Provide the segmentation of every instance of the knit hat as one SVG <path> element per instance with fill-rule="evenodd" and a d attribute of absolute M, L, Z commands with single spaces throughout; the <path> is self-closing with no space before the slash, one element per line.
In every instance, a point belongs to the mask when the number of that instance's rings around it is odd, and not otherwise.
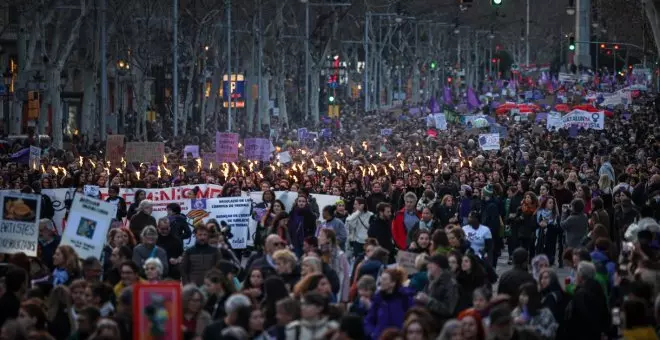
<path fill-rule="evenodd" d="M 460 190 L 467 192 L 465 193 L 470 193 L 472 192 L 472 188 L 468 185 L 463 184 L 463 185 L 460 186 Z"/>
<path fill-rule="evenodd" d="M 493 196 L 493 188 L 492 184 L 487 184 L 482 190 L 482 196 L 489 196 L 487 197 Z"/>

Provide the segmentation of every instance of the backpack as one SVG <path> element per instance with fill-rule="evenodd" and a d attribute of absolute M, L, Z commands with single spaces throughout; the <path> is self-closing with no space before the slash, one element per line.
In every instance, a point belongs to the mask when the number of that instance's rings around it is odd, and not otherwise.
<path fill-rule="evenodd" d="M 53 206 L 53 204 L 49 196 L 42 194 L 41 195 L 41 207 L 40 218 L 42 219 L 46 218 L 47 219 L 53 219 L 55 212 Z"/>

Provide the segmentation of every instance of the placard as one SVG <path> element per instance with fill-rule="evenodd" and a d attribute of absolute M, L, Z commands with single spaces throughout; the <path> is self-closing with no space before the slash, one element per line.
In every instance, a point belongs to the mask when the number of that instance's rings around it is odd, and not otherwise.
<path fill-rule="evenodd" d="M 432 116 L 434 117 L 435 128 L 439 130 L 447 130 L 447 123 L 446 116 L 442 113 L 436 113 Z"/>
<path fill-rule="evenodd" d="M 419 254 L 411 252 L 405 251 L 398 251 L 396 257 L 396 262 L 398 266 L 406 270 L 409 275 L 418 272 L 417 268 L 415 266 L 415 262 L 416 258 Z"/>
<path fill-rule="evenodd" d="M 31 146 L 30 145 L 29 158 L 29 168 L 32 170 L 37 170 L 40 168 L 41 162 L 41 153 L 42 149 L 37 147 Z"/>
<path fill-rule="evenodd" d="M 147 163 L 156 162 L 160 162 L 163 158 L 165 151 L 164 143 L 160 142 L 130 142 L 126 144 L 126 162 L 133 162 L 137 163 L 142 162 Z"/>
<path fill-rule="evenodd" d="M 199 153 L 199 145 L 187 145 L 184 147 L 183 154 L 183 158 L 186 159 L 188 158 L 188 154 L 192 154 L 192 158 L 200 158 Z"/>
<path fill-rule="evenodd" d="M 235 133 L 221 132 L 216 132 L 216 163 L 229 163 L 238 161 L 238 147 L 239 135 Z"/>
<path fill-rule="evenodd" d="M 170 282 L 146 283 L 138 283 L 133 286 L 133 339 L 142 340 L 183 340 L 183 323 L 181 285 L 178 281 L 172 281 Z"/>
<path fill-rule="evenodd" d="M 280 152 L 278 155 L 278 159 L 280 163 L 285 164 L 290 163 L 292 160 L 291 156 L 288 150 L 283 152 Z"/>
<path fill-rule="evenodd" d="M 243 141 L 245 142 L 244 151 L 244 157 L 249 160 L 265 161 L 269 161 L 271 153 L 270 149 L 271 145 L 269 140 L 264 138 L 247 138 Z"/>
<path fill-rule="evenodd" d="M 0 253 L 9 254 L 23 253 L 30 257 L 36 257 L 38 249 L 39 224 L 41 196 L 33 194 L 24 194 L 12 192 L 3 192 L 0 196 L 0 202 L 1 206 L 0 213 Z"/>
<path fill-rule="evenodd" d="M 297 136 L 299 141 L 303 141 L 306 137 L 307 138 L 308 131 L 307 128 L 299 128 L 297 131 Z"/>
<path fill-rule="evenodd" d="M 500 148 L 500 137 L 499 133 L 490 133 L 488 134 L 480 134 L 479 137 L 479 145 L 481 149 L 485 151 L 494 150 L 499 150 Z"/>
<path fill-rule="evenodd" d="M 384 128 L 386 129 L 381 129 L 381 136 L 390 136 L 392 133 L 392 129 L 390 128 Z"/>
<path fill-rule="evenodd" d="M 111 164 L 120 164 L 121 160 L 125 153 L 124 144 L 124 135 L 108 135 L 106 142 L 106 156 L 105 158 L 106 162 L 111 162 Z"/>
<path fill-rule="evenodd" d="M 84 189 L 83 192 L 85 196 L 96 198 L 100 198 L 100 187 L 97 185 L 85 185 L 83 189 Z"/>
<path fill-rule="evenodd" d="M 67 221 L 67 226 L 62 237 L 61 244 L 69 245 L 75 249 L 79 258 L 84 259 L 90 257 L 94 257 L 100 259 L 106 240 L 107 233 L 112 221 L 116 216 L 117 206 L 111 203 L 82 195 L 75 195 L 72 204 Z"/>

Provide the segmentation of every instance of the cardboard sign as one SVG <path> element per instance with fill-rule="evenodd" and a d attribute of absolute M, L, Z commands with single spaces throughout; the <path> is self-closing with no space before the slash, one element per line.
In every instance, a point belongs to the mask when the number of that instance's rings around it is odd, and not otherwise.
<path fill-rule="evenodd" d="M 420 254 L 404 251 L 397 251 L 396 261 L 399 266 L 406 270 L 409 275 L 417 272 L 418 271 L 415 265 L 415 259 Z"/>
<path fill-rule="evenodd" d="M 246 159 L 260 161 L 269 161 L 271 153 L 271 144 L 269 140 L 264 138 L 248 138 L 243 142 L 245 142 L 244 151 L 244 156 Z"/>
<path fill-rule="evenodd" d="M 234 133 L 220 132 L 216 132 L 216 163 L 229 163 L 238 161 L 238 143 L 239 138 L 238 134 Z"/>
<path fill-rule="evenodd" d="M 499 133 L 492 133 L 488 134 L 480 134 L 478 139 L 480 148 L 485 151 L 494 150 L 499 150 L 500 148 L 500 137 Z"/>
<path fill-rule="evenodd" d="M 169 340 L 183 340 L 183 310 L 181 292 L 181 284 L 178 282 L 139 283 L 134 285 L 133 294 L 133 331 L 132 338 L 138 340 L 152 340 L 156 339 Z M 150 317 L 148 311 L 153 311 L 154 316 Z"/>
<path fill-rule="evenodd" d="M 75 249 L 78 256 L 82 259 L 93 257 L 100 259 L 106 240 L 108 230 L 117 212 L 117 206 L 112 203 L 89 197 L 82 195 L 75 195 L 72 204 L 61 244 L 69 245 Z"/>
<path fill-rule="evenodd" d="M 106 143 L 106 162 L 111 162 L 111 164 L 120 164 L 121 160 L 124 156 L 125 152 L 124 139 L 124 135 L 108 135 Z"/>
<path fill-rule="evenodd" d="M 133 162 L 137 163 L 142 162 L 147 163 L 156 162 L 160 162 L 163 158 L 165 152 L 165 148 L 164 143 L 160 142 L 130 142 L 126 144 L 126 162 Z"/>
<path fill-rule="evenodd" d="M 199 158 L 199 145 L 187 145 L 184 147 L 183 154 L 183 158 L 186 159 L 187 159 L 189 154 L 193 155 L 192 156 L 192 158 Z"/>
<path fill-rule="evenodd" d="M 30 257 L 36 257 L 38 249 L 40 207 L 41 199 L 40 195 L 9 192 L 3 192 L 0 196 L 0 203 L 2 208 L 0 210 L 0 253 L 9 254 L 24 253 Z"/>

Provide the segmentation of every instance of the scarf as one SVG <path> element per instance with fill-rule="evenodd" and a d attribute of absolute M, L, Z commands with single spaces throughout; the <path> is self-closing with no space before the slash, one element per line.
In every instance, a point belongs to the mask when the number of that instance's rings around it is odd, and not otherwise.
<path fill-rule="evenodd" d="M 524 214 L 528 215 L 532 215 L 537 210 L 537 206 L 536 203 L 528 204 L 525 202 L 523 202 L 521 206 L 521 209 Z"/>
<path fill-rule="evenodd" d="M 60 268 L 55 268 L 52 274 L 53 280 L 53 286 L 56 286 L 64 284 L 69 281 L 69 275 L 66 269 Z"/>

